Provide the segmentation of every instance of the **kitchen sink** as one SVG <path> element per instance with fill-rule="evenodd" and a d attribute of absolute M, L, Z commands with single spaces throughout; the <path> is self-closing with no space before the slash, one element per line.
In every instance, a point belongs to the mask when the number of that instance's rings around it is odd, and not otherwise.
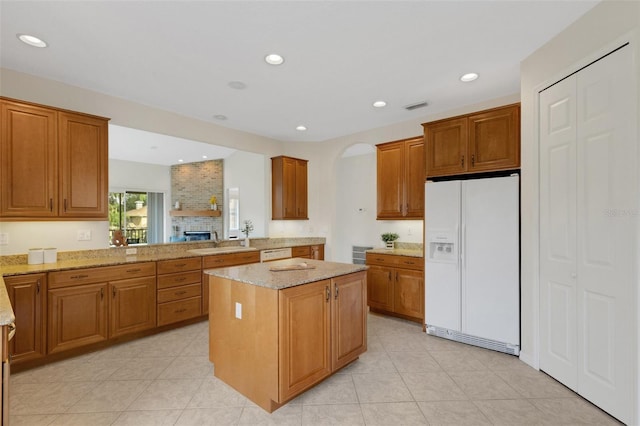
<path fill-rule="evenodd" d="M 229 247 L 216 247 L 197 249 L 188 250 L 188 252 L 200 255 L 220 254 L 227 253 L 240 252 L 249 251 L 253 251 L 258 250 L 253 247 L 231 246 Z"/>

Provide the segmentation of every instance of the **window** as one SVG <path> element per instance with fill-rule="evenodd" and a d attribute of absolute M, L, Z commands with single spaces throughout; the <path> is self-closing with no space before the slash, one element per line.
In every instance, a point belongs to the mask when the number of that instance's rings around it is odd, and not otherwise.
<path fill-rule="evenodd" d="M 163 210 L 163 193 L 124 191 L 126 192 L 109 192 L 109 241 L 113 241 L 114 231 L 122 230 L 128 244 L 137 244 L 158 243 L 163 241 Z"/>
<path fill-rule="evenodd" d="M 239 204 L 239 188 L 229 188 L 228 191 L 229 228 L 228 233 L 229 231 L 228 238 L 231 239 L 237 239 L 240 233 Z"/>

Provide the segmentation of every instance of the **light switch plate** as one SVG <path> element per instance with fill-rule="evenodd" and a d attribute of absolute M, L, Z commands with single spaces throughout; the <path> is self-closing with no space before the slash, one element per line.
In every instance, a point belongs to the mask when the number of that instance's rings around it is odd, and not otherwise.
<path fill-rule="evenodd" d="M 7 233 L 0 233 L 0 245 L 8 245 L 9 243 L 9 234 Z"/>
<path fill-rule="evenodd" d="M 89 230 L 78 230 L 77 233 L 77 240 L 80 241 L 90 241 L 91 239 L 91 231 Z"/>
<path fill-rule="evenodd" d="M 126 255 L 133 255 L 137 254 L 137 249 L 135 248 L 127 248 L 125 251 Z"/>
<path fill-rule="evenodd" d="M 235 317 L 238 319 L 242 319 L 242 304 L 237 302 L 235 304 Z"/>

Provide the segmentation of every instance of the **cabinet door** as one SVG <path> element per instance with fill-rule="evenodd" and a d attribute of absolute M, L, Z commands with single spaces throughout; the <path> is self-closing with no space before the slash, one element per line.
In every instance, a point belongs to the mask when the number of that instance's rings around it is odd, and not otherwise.
<path fill-rule="evenodd" d="M 108 186 L 108 129 L 106 120 L 89 116 L 64 112 L 59 112 L 59 134 L 61 193 L 60 200 L 61 206 L 59 215 L 63 217 L 78 217 L 107 218 Z"/>
<path fill-rule="evenodd" d="M 281 402 L 285 401 L 328 376 L 331 372 L 331 307 L 331 280 L 326 280 L 285 289 L 279 292 L 279 397 Z"/>
<path fill-rule="evenodd" d="M 403 190 L 404 170 L 404 146 L 403 142 L 396 142 L 377 146 L 377 219 L 382 219 L 397 218 L 402 216 L 403 212 L 404 188 Z"/>
<path fill-rule="evenodd" d="M 425 145 L 426 173 L 427 177 L 438 176 L 453 175 L 466 172 L 468 160 L 466 157 L 467 151 L 468 125 L 466 117 L 464 118 L 441 121 L 425 125 Z"/>
<path fill-rule="evenodd" d="M 45 329 L 44 316 L 45 308 L 44 304 L 46 291 L 46 274 L 33 274 L 5 278 L 5 282 L 10 301 L 15 315 L 16 334 L 10 342 L 9 347 L 12 363 L 43 357 L 45 353 Z"/>
<path fill-rule="evenodd" d="M 311 246 L 311 258 L 317 260 L 324 260 L 324 245 L 322 244 L 318 244 L 320 245 L 315 245 Z"/>
<path fill-rule="evenodd" d="M 393 308 L 393 269 L 374 265 L 371 265 L 367 272 L 367 291 L 368 305 L 373 308 L 391 311 Z"/>
<path fill-rule="evenodd" d="M 0 134 L 0 168 L 1 172 L 0 187 L 0 215 L 7 217 L 52 217 L 58 214 L 57 169 L 57 127 L 56 114 L 54 110 L 6 101 L 1 101 Z"/>
<path fill-rule="evenodd" d="M 295 167 L 295 209 L 294 216 L 298 219 L 308 219 L 307 180 L 307 162 L 303 160 L 296 160 Z"/>
<path fill-rule="evenodd" d="M 423 319 L 424 293 L 424 288 L 423 273 L 420 271 L 416 271 L 400 269 L 395 269 L 394 295 L 393 299 L 394 305 L 394 312 L 400 314 L 416 318 Z"/>
<path fill-rule="evenodd" d="M 107 336 L 107 283 L 73 287 L 48 290 L 48 353 L 54 353 L 106 340 Z"/>
<path fill-rule="evenodd" d="M 297 163 L 295 159 L 287 158 L 283 158 L 283 218 L 295 218 L 297 206 L 296 203 L 296 165 Z"/>
<path fill-rule="evenodd" d="M 405 142 L 405 158 L 404 162 L 405 166 L 404 185 L 404 217 L 409 218 L 417 218 L 422 219 L 424 216 L 424 200 L 425 168 L 424 137 L 416 138 Z"/>
<path fill-rule="evenodd" d="M 366 351 L 366 322 L 367 318 L 366 307 L 366 274 L 364 271 L 333 279 L 332 326 L 332 367 L 334 371 L 348 364 Z"/>
<path fill-rule="evenodd" d="M 469 116 L 469 141 L 468 150 L 469 162 L 468 171 L 473 172 L 518 168 L 520 164 L 520 150 L 519 105 L 498 109 L 475 115 Z"/>
<path fill-rule="evenodd" d="M 156 286 L 155 277 L 148 277 L 144 278 L 137 278 L 112 282 L 108 283 L 111 296 L 110 311 L 110 337 L 116 337 L 130 333 L 145 330 L 155 327 L 156 323 Z"/>

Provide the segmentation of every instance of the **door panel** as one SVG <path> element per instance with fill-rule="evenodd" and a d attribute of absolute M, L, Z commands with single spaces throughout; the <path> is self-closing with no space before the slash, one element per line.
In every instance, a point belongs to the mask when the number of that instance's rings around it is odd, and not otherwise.
<path fill-rule="evenodd" d="M 577 169 L 578 183 L 577 202 L 578 294 L 578 346 L 583 354 L 578 359 L 578 392 L 624 422 L 633 424 L 634 381 L 632 372 L 635 368 L 637 349 L 631 336 L 637 335 L 638 327 L 634 300 L 638 283 L 634 279 L 637 252 L 636 243 L 637 236 L 638 176 L 637 164 L 638 152 L 635 125 L 638 119 L 631 88 L 633 83 L 631 49 L 625 47 L 588 67 L 576 75 L 577 95 Z"/>
<path fill-rule="evenodd" d="M 573 390 L 577 390 L 576 327 L 576 176 L 575 154 L 576 148 L 576 103 L 575 82 L 572 77 L 558 83 L 540 94 L 540 274 L 540 368 Z"/>

